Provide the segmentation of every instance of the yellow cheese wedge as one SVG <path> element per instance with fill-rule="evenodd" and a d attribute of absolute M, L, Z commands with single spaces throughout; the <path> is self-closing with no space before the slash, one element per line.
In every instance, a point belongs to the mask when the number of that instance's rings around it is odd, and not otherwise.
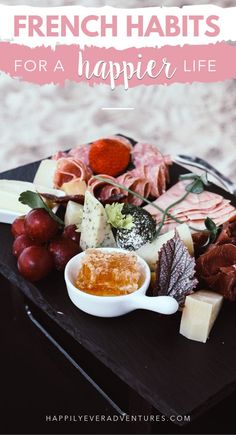
<path fill-rule="evenodd" d="M 223 301 L 223 297 L 219 294 L 214 292 L 209 291 L 201 290 L 190 295 L 186 297 L 184 309 L 183 309 L 180 327 L 180 333 L 187 338 L 193 340 L 205 343 L 206 342 L 211 330 L 218 315 Z"/>
<path fill-rule="evenodd" d="M 65 183 L 61 186 L 61 189 L 68 195 L 85 195 L 85 192 L 87 188 L 85 181 L 81 180 L 74 180 L 76 181 L 72 181 Z"/>

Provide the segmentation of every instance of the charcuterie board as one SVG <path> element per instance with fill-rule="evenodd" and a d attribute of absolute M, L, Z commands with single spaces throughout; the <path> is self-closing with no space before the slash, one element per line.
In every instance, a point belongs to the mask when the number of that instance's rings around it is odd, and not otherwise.
<path fill-rule="evenodd" d="M 202 413 L 236 389 L 236 343 L 235 339 L 236 329 L 235 303 L 225 302 L 207 345 L 190 341 L 178 334 L 181 313 L 168 317 L 145 311 L 139 310 L 118 318 L 108 319 L 93 317 L 84 313 L 73 306 L 68 297 L 62 273 L 55 272 L 39 282 L 34 284 L 27 281 L 18 273 L 15 260 L 11 253 L 12 237 L 9 224 L 0 224 L 1 239 L 0 262 L 0 272 L 42 311 L 77 342 L 94 355 L 103 364 L 142 397 L 157 410 L 167 415 L 175 414 L 182 415 L 190 414 L 193 418 Z M 1 174 L 0 178 L 27 181 L 32 181 L 39 163 L 37 162 Z M 170 185 L 176 183 L 180 174 L 187 173 L 185 169 L 173 163 L 170 169 Z M 230 200 L 236 206 L 235 198 L 217 186 L 211 185 L 208 189 Z"/>

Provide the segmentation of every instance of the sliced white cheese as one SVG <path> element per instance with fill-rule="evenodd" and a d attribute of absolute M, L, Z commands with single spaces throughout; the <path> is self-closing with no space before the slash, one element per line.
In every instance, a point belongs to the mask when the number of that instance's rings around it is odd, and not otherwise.
<path fill-rule="evenodd" d="M 84 195 L 87 188 L 86 182 L 82 180 L 74 180 L 63 184 L 61 187 L 62 190 L 68 195 Z"/>
<path fill-rule="evenodd" d="M 82 249 L 93 248 L 104 246 L 110 247 L 117 246 L 110 226 L 107 222 L 107 218 L 105 210 L 102 204 L 87 190 L 85 194 L 85 199 L 82 222 L 81 225 L 81 233 L 80 244 Z"/>
<path fill-rule="evenodd" d="M 220 294 L 209 291 L 202 290 L 186 297 L 184 309 L 183 309 L 180 327 L 180 333 L 187 338 L 193 340 L 205 343 L 206 342 L 212 328 L 220 310 L 222 304 L 223 298 Z"/>
<path fill-rule="evenodd" d="M 106 227 L 104 233 L 104 239 L 101 245 L 101 247 L 117 247 L 117 246 L 113 233 L 111 229 L 110 224 L 106 224 Z"/>
<path fill-rule="evenodd" d="M 42 160 L 35 175 L 33 182 L 36 186 L 43 186 L 49 188 L 53 188 L 54 186 L 54 181 L 53 183 L 54 176 L 57 166 L 58 161 L 50 159 L 44 159 L 46 160 Z"/>
<path fill-rule="evenodd" d="M 33 183 L 24 181 L 14 180 L 1 179 L 0 182 L 0 191 L 1 193 L 4 192 L 15 194 L 19 194 L 24 191 L 27 190 L 35 190 Z"/>
<path fill-rule="evenodd" d="M 83 214 L 83 205 L 77 203 L 72 201 L 68 201 L 67 208 L 66 206 L 66 211 L 65 215 L 64 220 L 66 226 L 71 225 L 81 225 Z"/>
<path fill-rule="evenodd" d="M 30 207 L 19 202 L 18 200 L 19 196 L 19 193 L 10 193 L 3 191 L 0 190 L 0 210 L 10 211 L 11 212 L 15 212 L 23 215 L 26 214 L 30 211 Z"/>
<path fill-rule="evenodd" d="M 8 220 L 6 212 L 13 212 L 20 215 L 24 215 L 30 211 L 30 209 L 27 205 L 21 204 L 18 200 L 20 195 L 23 191 L 30 190 L 35 190 L 34 185 L 29 182 L 20 181 L 16 180 L 0 180 L 0 211 L 4 213 L 0 215 L 0 221 L 9 223 L 13 219 L 14 221 L 14 216 L 10 215 Z M 4 220 L 3 218 L 4 215 Z"/>
<path fill-rule="evenodd" d="M 150 243 L 144 245 L 136 251 L 138 255 L 142 257 L 149 265 L 149 266 L 153 272 L 156 267 L 156 263 L 158 259 L 158 253 L 163 245 L 169 240 L 174 237 L 175 232 L 173 230 L 161 235 Z M 189 252 L 192 256 L 194 253 L 193 244 L 191 232 L 187 224 L 182 224 L 178 226 L 177 225 L 176 229 L 180 237 L 183 241 Z"/>
<path fill-rule="evenodd" d="M 64 192 L 53 189 L 43 186 L 38 186 L 36 187 L 33 183 L 15 180 L 0 180 L 0 222 L 7 223 L 12 223 L 17 216 L 24 215 L 28 213 L 31 210 L 30 207 L 19 202 L 19 197 L 21 193 L 28 190 L 33 191 L 38 191 L 42 193 L 49 193 L 61 196 L 65 196 Z M 56 211 L 57 207 L 52 210 Z"/>

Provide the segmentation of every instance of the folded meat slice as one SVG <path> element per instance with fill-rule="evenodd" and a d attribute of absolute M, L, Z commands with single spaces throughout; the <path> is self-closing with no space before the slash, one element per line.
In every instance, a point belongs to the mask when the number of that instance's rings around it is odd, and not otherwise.
<path fill-rule="evenodd" d="M 203 193 L 197 194 L 190 193 L 187 198 L 182 201 L 174 207 L 172 211 L 175 216 L 187 210 L 190 211 L 196 211 L 204 209 L 213 209 L 222 202 L 222 196 L 205 190 Z M 178 200 L 182 196 L 186 193 L 186 187 L 189 183 L 189 181 L 180 181 L 173 186 L 157 199 L 153 203 L 164 209 L 170 205 Z M 153 215 L 157 215 L 160 213 L 151 205 L 144 207 Z"/>
<path fill-rule="evenodd" d="M 198 258 L 196 265 L 196 270 L 198 279 L 206 284 L 213 290 L 223 295 L 227 299 L 234 301 L 236 300 L 236 246 L 230 243 L 226 243 L 228 244 L 216 245 L 211 246 L 209 250 Z"/>
<path fill-rule="evenodd" d="M 53 160 L 58 160 L 62 158 L 66 158 L 68 156 L 67 153 L 68 152 L 59 151 L 55 153 L 51 158 Z"/>
<path fill-rule="evenodd" d="M 147 179 L 137 176 L 135 176 L 132 171 L 125 173 L 118 177 L 116 181 L 120 184 L 128 188 L 146 198 L 150 196 L 150 192 L 151 188 L 149 181 Z M 138 198 L 130 193 L 126 192 L 127 194 L 127 202 L 139 206 L 143 203 L 143 200 Z M 125 191 L 121 191 L 124 192 L 125 194 Z"/>
<path fill-rule="evenodd" d="M 163 155 L 158 148 L 154 145 L 153 145 L 146 143 L 138 143 L 133 147 L 132 154 L 132 161 L 134 162 L 135 166 L 139 163 L 143 164 L 143 165 L 147 164 L 150 165 L 150 162 L 155 165 L 155 164 L 159 165 L 159 164 L 163 163 L 168 166 L 172 164 L 171 156 L 167 155 Z"/>
<path fill-rule="evenodd" d="M 185 222 L 197 229 L 205 229 L 204 221 L 208 217 L 214 221 L 216 225 L 220 225 L 232 218 L 236 215 L 236 209 L 231 205 L 229 201 L 224 199 L 222 196 L 205 190 L 202 193 L 198 194 L 189 193 L 185 199 L 169 210 L 169 213 L 183 222 Z M 173 186 L 156 200 L 153 203 L 164 210 L 179 199 L 186 193 L 186 185 L 190 183 L 187 181 L 181 181 Z M 161 221 L 163 214 L 151 205 L 143 207 L 153 215 L 157 223 Z M 171 229 L 175 228 L 177 224 L 174 219 L 168 216 L 165 221 L 163 232 L 169 231 Z"/>
<path fill-rule="evenodd" d="M 82 180 L 86 182 L 88 181 L 92 174 L 91 169 L 81 161 L 71 157 L 65 157 L 67 158 L 62 158 L 58 160 L 57 168 L 55 172 L 54 179 L 54 186 L 59 189 L 63 184 L 69 182 L 73 180 Z"/>
<path fill-rule="evenodd" d="M 166 190 L 166 186 L 169 181 L 169 166 L 173 163 L 169 155 L 163 155 L 157 147 L 153 145 L 145 143 L 137 143 L 133 148 L 132 153 L 132 160 L 135 166 L 135 170 L 137 175 L 146 177 L 151 185 L 151 191 L 150 193 L 153 198 L 158 197 Z"/>
<path fill-rule="evenodd" d="M 122 195 L 126 196 L 125 201 L 126 201 L 135 205 L 141 205 L 143 201 L 136 197 L 125 190 L 111 185 L 109 182 L 103 181 L 98 180 L 92 177 L 88 182 L 88 186 L 90 190 L 95 196 L 103 201 L 108 200 L 111 196 Z M 123 186 L 132 190 L 133 191 L 138 193 L 143 196 L 149 196 L 150 192 L 150 186 L 147 180 L 132 176 L 130 171 L 123 174 L 116 179 L 110 176 L 101 174 L 100 176 L 106 180 L 116 182 Z"/>
<path fill-rule="evenodd" d="M 166 168 L 164 164 L 165 163 L 155 164 L 154 165 L 149 162 L 149 164 L 143 164 L 139 161 L 134 169 L 129 172 L 133 177 L 146 180 L 149 185 L 148 196 L 155 198 L 159 197 L 163 193 L 165 192 L 166 188 L 167 181 Z"/>
<path fill-rule="evenodd" d="M 114 195 L 119 195 L 121 191 L 120 189 L 108 183 L 109 182 L 99 180 L 93 177 L 92 176 L 88 182 L 88 188 L 91 193 L 97 198 L 100 198 L 101 200 L 105 200 L 109 198 Z M 115 182 L 117 180 L 113 177 L 105 174 L 100 174 L 100 178 L 101 177 L 106 180 Z"/>
<path fill-rule="evenodd" d="M 70 150 L 68 154 L 69 157 L 72 157 L 83 162 L 85 165 L 89 165 L 89 155 L 90 145 L 86 144 L 84 144 Z"/>
<path fill-rule="evenodd" d="M 169 156 L 163 156 L 157 147 L 147 144 L 137 143 L 131 152 L 132 156 L 132 160 L 135 166 L 135 168 L 121 175 L 115 179 L 117 183 L 137 193 L 146 198 L 151 197 L 156 198 L 165 192 L 169 176 L 168 165 L 172 164 Z M 121 189 L 118 190 L 112 186 L 104 185 L 100 192 L 101 198 L 104 200 L 108 199 L 111 195 L 118 194 L 125 194 L 127 202 L 138 206 L 142 205 L 143 200 Z"/>
<path fill-rule="evenodd" d="M 225 223 L 223 226 L 222 230 L 219 235 L 217 239 L 215 244 L 218 245 L 229 243 L 234 244 L 236 247 L 236 220 L 233 220 L 235 221 Z"/>

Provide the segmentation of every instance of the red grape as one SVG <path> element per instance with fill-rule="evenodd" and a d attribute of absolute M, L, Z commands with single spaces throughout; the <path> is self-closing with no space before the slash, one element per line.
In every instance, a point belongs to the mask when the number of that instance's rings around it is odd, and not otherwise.
<path fill-rule="evenodd" d="M 80 232 L 75 231 L 77 230 L 77 229 L 76 225 L 67 225 L 69 226 L 65 227 L 63 234 L 63 237 L 67 238 L 72 240 L 78 244 L 80 244 Z"/>
<path fill-rule="evenodd" d="M 32 239 L 38 242 L 44 243 L 55 237 L 59 229 L 59 225 L 57 223 L 48 213 L 45 209 L 34 209 L 28 213 L 25 219 L 25 226 L 26 234 Z"/>
<path fill-rule="evenodd" d="M 13 245 L 12 252 L 14 256 L 19 257 L 19 256 L 23 251 L 26 248 L 33 245 L 34 243 L 27 235 L 23 234 L 21 234 L 15 239 Z"/>
<path fill-rule="evenodd" d="M 22 217 L 16 218 L 12 224 L 11 229 L 11 231 L 14 237 L 18 237 L 20 235 L 25 234 L 25 218 L 24 216 Z"/>
<path fill-rule="evenodd" d="M 55 268 L 59 271 L 62 271 L 65 267 L 67 263 L 70 259 L 81 251 L 79 245 L 72 240 L 67 238 L 61 237 L 57 239 L 56 239 L 50 243 L 49 248 L 49 250 L 53 256 Z"/>
<path fill-rule="evenodd" d="M 40 246 L 34 246 L 36 245 L 25 248 L 18 258 L 18 264 L 17 262 L 19 272 L 27 279 L 34 282 L 39 280 L 47 276 L 53 268 L 53 260 L 51 255 L 46 247 Z"/>

